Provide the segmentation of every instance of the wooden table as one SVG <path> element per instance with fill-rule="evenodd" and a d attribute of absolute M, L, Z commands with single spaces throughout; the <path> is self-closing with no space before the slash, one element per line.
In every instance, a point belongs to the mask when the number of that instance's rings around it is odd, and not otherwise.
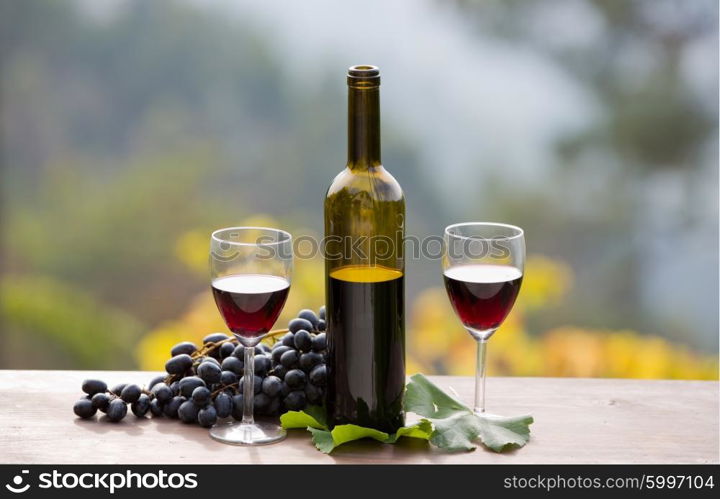
<path fill-rule="evenodd" d="M 131 413 L 120 423 L 77 419 L 71 407 L 81 393 L 80 386 L 84 378 L 103 378 L 110 386 L 123 382 L 147 383 L 156 373 L 107 371 L 0 371 L 0 463 L 58 464 L 85 463 L 159 464 L 186 463 L 541 463 L 719 463 L 718 421 L 719 401 L 718 382 L 602 379 L 528 378 L 488 378 L 488 405 L 492 412 L 504 415 L 533 414 L 532 439 L 525 448 L 499 455 L 481 448 L 469 453 L 447 454 L 417 439 L 403 439 L 398 445 L 385 445 L 370 440 L 346 444 L 327 456 L 314 449 L 306 430 L 293 430 L 284 442 L 270 446 L 250 448 L 225 445 L 211 440 L 205 429 L 162 418 L 135 418 Z M 430 377 L 444 389 L 453 388 L 469 406 L 472 399 L 473 379 L 464 377 Z"/>

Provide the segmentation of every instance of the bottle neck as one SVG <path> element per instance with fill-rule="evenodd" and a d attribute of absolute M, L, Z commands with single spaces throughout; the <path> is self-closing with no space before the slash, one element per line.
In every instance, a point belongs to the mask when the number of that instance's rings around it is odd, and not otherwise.
<path fill-rule="evenodd" d="M 351 170 L 360 171 L 381 165 L 380 148 L 380 121 L 379 98 L 379 83 L 370 85 L 366 84 L 357 85 L 349 84 L 348 93 L 348 166 Z"/>

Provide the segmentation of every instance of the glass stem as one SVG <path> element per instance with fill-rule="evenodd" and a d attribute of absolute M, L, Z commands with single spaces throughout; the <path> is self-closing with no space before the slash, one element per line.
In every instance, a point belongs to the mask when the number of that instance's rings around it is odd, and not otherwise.
<path fill-rule="evenodd" d="M 242 424 L 254 424 L 253 405 L 254 407 L 254 346 L 245 346 L 244 351 L 244 371 L 243 394 L 243 411 Z"/>
<path fill-rule="evenodd" d="M 486 368 L 486 361 L 487 339 L 482 339 L 477 341 L 478 345 L 477 354 L 476 379 L 475 390 L 474 412 L 480 414 L 485 412 L 485 390 Z"/>

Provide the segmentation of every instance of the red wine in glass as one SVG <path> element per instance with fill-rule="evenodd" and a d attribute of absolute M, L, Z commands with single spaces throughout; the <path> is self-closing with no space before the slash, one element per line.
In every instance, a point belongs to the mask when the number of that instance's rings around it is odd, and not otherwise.
<path fill-rule="evenodd" d="M 229 329 L 234 333 L 245 337 L 254 338 L 266 334 L 276 321 L 284 305 L 288 295 L 290 285 L 289 281 L 282 277 L 262 274 L 240 274 L 220 277 L 212 281 L 212 289 L 215 302 Z"/>
<path fill-rule="evenodd" d="M 519 292 L 523 276 L 520 270 L 512 266 L 485 264 L 473 264 L 450 267 L 444 271 L 444 282 L 451 302 L 456 312 L 466 327 L 478 331 L 487 331 L 496 329 L 500 326 L 511 310 Z"/>

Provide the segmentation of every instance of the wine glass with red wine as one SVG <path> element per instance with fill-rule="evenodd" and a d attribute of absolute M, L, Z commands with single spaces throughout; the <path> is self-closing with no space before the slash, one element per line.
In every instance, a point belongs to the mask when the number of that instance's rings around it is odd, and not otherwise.
<path fill-rule="evenodd" d="M 487 342 L 504 321 L 515 303 L 523 278 L 525 255 L 524 231 L 518 227 L 504 224 L 471 222 L 451 225 L 445 229 L 442 263 L 444 282 L 451 304 L 464 326 L 478 344 L 474 409 L 475 413 L 485 413 L 485 371 Z"/>
<path fill-rule="evenodd" d="M 243 407 L 243 417 L 241 422 L 219 423 L 210 430 L 211 437 L 221 442 L 238 445 L 260 445 L 276 442 L 285 438 L 287 432 L 276 424 L 266 421 L 255 421 L 253 414 L 254 394 L 254 366 L 255 346 L 267 335 L 283 309 L 289 292 L 292 266 L 292 239 L 289 233 L 277 229 L 257 227 L 235 227 L 217 230 L 211 234 L 210 265 L 213 295 L 219 311 L 228 327 L 244 348 Z"/>

